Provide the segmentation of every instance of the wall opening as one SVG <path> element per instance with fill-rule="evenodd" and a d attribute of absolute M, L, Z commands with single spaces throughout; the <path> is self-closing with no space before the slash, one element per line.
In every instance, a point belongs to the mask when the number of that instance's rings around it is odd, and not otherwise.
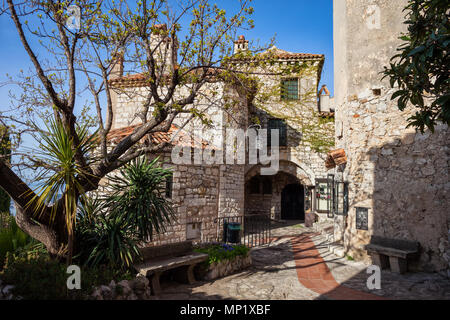
<path fill-rule="evenodd" d="M 304 187 L 300 184 L 290 184 L 285 187 L 282 192 L 281 199 L 281 219 L 286 220 L 305 220 L 305 213 L 304 204 L 305 196 Z"/>

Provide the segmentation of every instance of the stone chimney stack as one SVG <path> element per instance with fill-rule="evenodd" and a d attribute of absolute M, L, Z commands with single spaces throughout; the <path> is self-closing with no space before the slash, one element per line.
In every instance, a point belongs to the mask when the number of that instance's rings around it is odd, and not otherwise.
<path fill-rule="evenodd" d="M 112 62 L 112 67 L 110 75 L 110 79 L 115 79 L 119 78 L 123 76 L 124 60 L 124 53 L 119 51 L 119 52 L 116 53 L 115 57 L 113 57 Z"/>
<path fill-rule="evenodd" d="M 177 62 L 177 51 L 179 46 L 178 41 L 174 34 L 172 39 L 171 35 L 170 35 L 166 24 L 159 24 L 153 26 L 154 32 L 153 31 L 150 38 L 151 42 L 151 46 L 152 50 L 155 50 L 155 59 L 159 68 L 164 67 L 163 73 L 169 73 L 172 65 L 176 66 Z M 172 48 L 176 49 L 175 50 L 175 55 L 172 54 Z"/>
<path fill-rule="evenodd" d="M 243 51 L 247 51 L 249 42 L 250 41 L 246 40 L 244 35 L 240 35 L 242 36 L 239 36 L 238 40 L 234 42 L 234 54 L 236 54 Z"/>
<path fill-rule="evenodd" d="M 329 112 L 331 111 L 330 100 L 330 93 L 326 85 L 325 86 L 324 84 L 319 92 L 319 111 L 322 112 Z"/>

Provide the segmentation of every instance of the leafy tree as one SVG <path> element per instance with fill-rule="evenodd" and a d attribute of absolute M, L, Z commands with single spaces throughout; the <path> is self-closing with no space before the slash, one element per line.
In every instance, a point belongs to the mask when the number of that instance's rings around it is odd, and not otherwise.
<path fill-rule="evenodd" d="M 433 132 L 435 125 L 439 122 L 450 124 L 450 58 L 449 54 L 450 42 L 450 22 L 449 18 L 450 12 L 447 0 L 410 0 L 405 9 L 407 16 L 405 23 L 408 27 L 408 31 L 399 38 L 405 42 L 398 49 L 399 53 L 392 58 L 389 68 L 385 68 L 384 75 L 390 78 L 391 87 L 398 86 L 398 90 L 393 94 L 392 99 L 398 98 L 398 108 L 403 111 L 409 103 L 418 109 L 416 113 L 408 119 L 409 125 L 418 128 L 423 133 L 426 127 Z"/>
<path fill-rule="evenodd" d="M 212 74 L 222 72 L 228 80 L 237 77 L 237 72 L 222 62 L 233 54 L 233 41 L 241 28 L 253 28 L 251 0 L 237 0 L 233 12 L 227 12 L 206 0 L 189 0 L 180 2 L 163 0 L 139 1 L 132 5 L 125 1 L 27 1 L 18 3 L 8 0 L 2 14 L 11 18 L 23 47 L 30 59 L 32 66 L 30 75 L 24 72 L 9 80 L 23 89 L 21 94 L 12 95 L 13 104 L 9 111 L 0 115 L 1 120 L 16 124 L 15 143 L 20 142 L 24 134 L 32 135 L 39 141 L 42 137 L 37 132 L 44 132 L 40 118 L 48 119 L 52 115 L 61 122 L 74 146 L 78 146 L 84 141 L 77 129 L 86 124 L 98 129 L 98 161 L 93 162 L 79 149 L 74 149 L 74 165 L 85 174 L 76 174 L 72 184 L 80 187 L 73 194 L 77 201 L 81 194 L 97 189 L 102 178 L 145 152 L 154 154 L 165 147 L 167 143 L 144 145 L 138 143 L 148 134 L 157 131 L 168 131 L 173 121 L 182 114 L 190 114 L 194 117 L 202 118 L 202 112 L 193 106 L 195 100 L 202 96 Z M 0 163 L 0 185 L 16 203 L 16 222 L 25 232 L 45 244 L 50 254 L 59 255 L 68 244 L 67 230 L 72 228 L 74 201 L 69 211 L 65 204 L 71 189 L 64 189 L 63 196 L 53 202 L 37 203 L 40 198 L 1 158 Z M 133 73 L 140 72 L 149 89 L 141 98 L 142 108 L 138 115 L 142 122 L 132 133 L 115 146 L 108 145 L 108 135 L 111 130 L 114 116 L 113 97 L 114 91 L 121 91 L 121 86 L 111 86 L 111 79 L 118 76 L 115 72 L 120 56 L 126 61 L 124 68 Z M 33 152 L 18 149 L 15 154 L 22 158 L 16 169 L 31 168 L 39 171 L 52 170 L 56 173 L 62 168 L 52 167 L 35 156 Z M 72 30 L 66 25 L 70 5 L 77 5 L 81 10 L 80 28 Z M 86 103 L 80 97 L 91 94 Z M 96 116 L 88 112 L 92 106 Z M 244 71 L 238 75 L 244 77 Z"/>

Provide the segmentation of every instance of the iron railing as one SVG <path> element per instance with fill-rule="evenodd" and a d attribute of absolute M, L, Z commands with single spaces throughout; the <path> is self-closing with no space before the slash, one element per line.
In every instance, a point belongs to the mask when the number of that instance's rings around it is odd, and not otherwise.
<path fill-rule="evenodd" d="M 229 225 L 235 223 L 239 223 L 241 227 L 239 234 L 237 243 L 250 247 L 256 247 L 268 244 L 270 243 L 271 233 L 271 224 L 272 220 L 266 215 L 250 215 L 246 216 L 237 216 L 216 218 L 214 222 L 217 224 L 217 242 L 230 243 L 230 233 L 238 231 L 230 230 Z"/>

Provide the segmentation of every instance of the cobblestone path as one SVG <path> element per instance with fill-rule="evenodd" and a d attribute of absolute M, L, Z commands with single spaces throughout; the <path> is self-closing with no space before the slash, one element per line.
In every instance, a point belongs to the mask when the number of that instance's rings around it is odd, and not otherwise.
<path fill-rule="evenodd" d="M 171 300 L 281 300 L 304 300 L 327 299 L 347 300 L 386 299 L 445 299 L 450 300 L 450 280 L 438 274 L 420 273 L 409 273 L 405 275 L 394 274 L 388 271 L 382 271 L 382 289 L 371 291 L 367 288 L 366 283 L 369 276 L 366 272 L 368 265 L 361 262 L 350 261 L 345 258 L 340 258 L 328 252 L 328 247 L 326 241 L 312 230 L 299 225 L 277 229 L 272 232 L 274 241 L 268 246 L 253 249 L 251 253 L 253 261 L 252 267 L 239 273 L 224 278 L 209 282 L 199 282 L 193 285 L 184 285 L 172 282 L 162 283 L 163 294 L 152 299 Z"/>

